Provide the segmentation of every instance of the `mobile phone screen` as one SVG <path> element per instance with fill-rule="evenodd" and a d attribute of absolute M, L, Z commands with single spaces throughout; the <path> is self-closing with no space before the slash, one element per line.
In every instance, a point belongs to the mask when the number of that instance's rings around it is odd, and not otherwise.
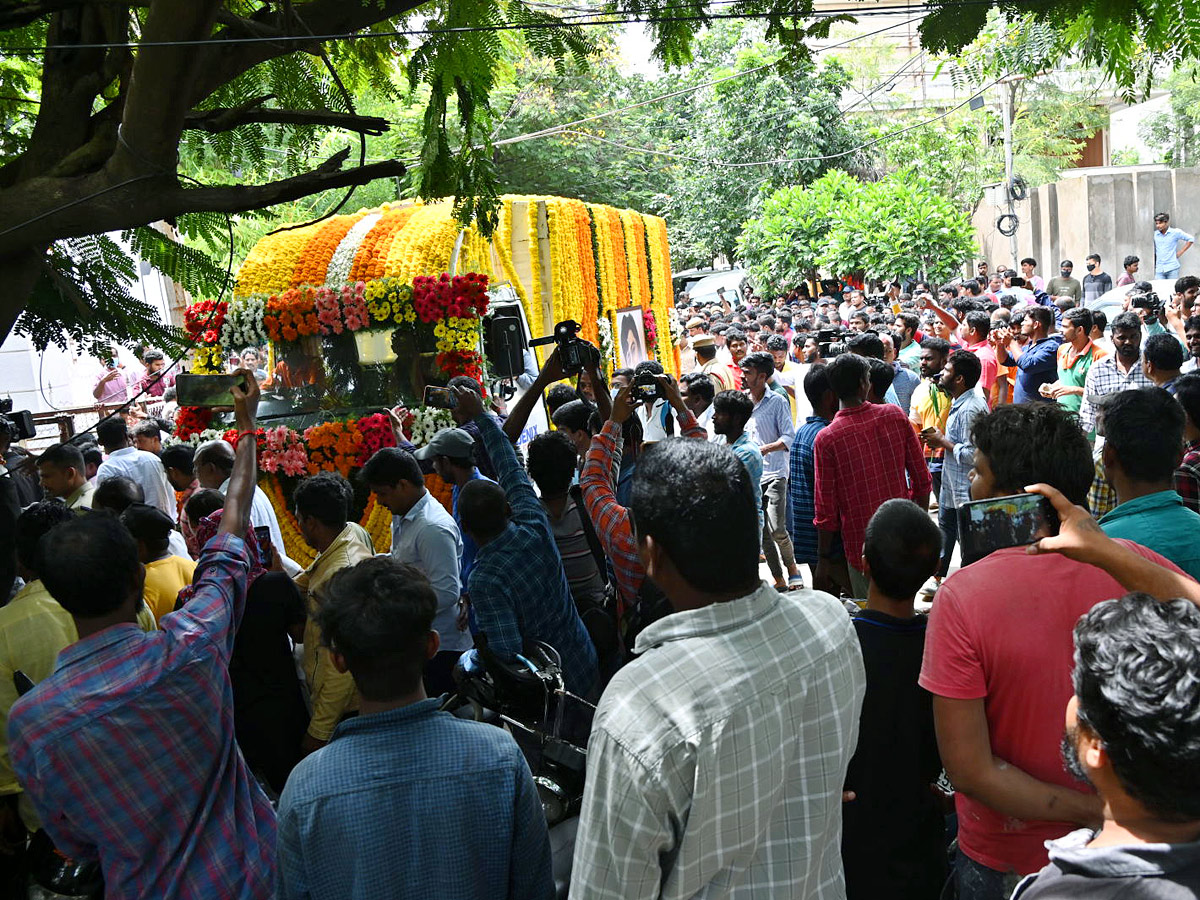
<path fill-rule="evenodd" d="M 266 569 L 270 569 L 273 560 L 272 553 L 272 544 L 269 526 L 256 526 L 254 529 L 255 538 L 258 545 L 261 566 Z"/>
<path fill-rule="evenodd" d="M 243 378 L 239 375 L 214 375 L 185 373 L 178 376 L 176 382 L 177 401 L 180 406 L 207 407 L 234 406 L 234 399 L 230 389 L 235 385 L 242 384 Z"/>
<path fill-rule="evenodd" d="M 456 405 L 456 399 L 453 393 L 449 388 L 433 386 L 426 386 L 424 394 L 424 403 L 426 406 L 440 409 L 453 409 Z"/>
<path fill-rule="evenodd" d="M 1040 495 L 1026 493 L 965 503 L 959 510 L 960 539 L 963 565 L 968 565 L 999 549 L 1030 544 L 1042 537 L 1057 534 L 1058 519 L 1049 501 Z"/>

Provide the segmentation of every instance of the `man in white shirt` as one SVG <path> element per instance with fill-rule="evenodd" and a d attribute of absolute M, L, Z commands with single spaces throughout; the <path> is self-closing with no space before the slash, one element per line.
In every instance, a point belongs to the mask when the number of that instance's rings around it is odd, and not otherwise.
<path fill-rule="evenodd" d="M 218 490 L 223 494 L 227 493 L 234 461 L 234 448 L 222 439 L 199 445 L 193 458 L 195 476 L 202 487 Z M 255 484 L 250 515 L 251 527 L 267 527 L 275 552 L 279 555 L 284 571 L 293 578 L 303 570 L 287 553 L 275 510 L 265 492 Z"/>
<path fill-rule="evenodd" d="M 730 449 L 702 441 L 666 441 L 651 446 L 640 457 L 630 505 L 646 575 L 663 591 L 675 612 L 648 625 L 636 639 L 636 657 L 612 678 L 599 704 L 588 745 L 586 785 L 572 870 L 571 900 L 657 900 L 664 897 L 787 897 L 799 900 L 846 896 L 840 850 L 842 787 L 855 746 L 866 679 L 859 644 L 842 604 L 827 593 L 803 591 L 782 595 L 758 579 L 757 484 Z"/>
<path fill-rule="evenodd" d="M 644 442 L 649 443 L 664 440 L 673 435 L 667 430 L 669 422 L 673 423 L 667 400 L 660 395 L 654 399 L 641 402 L 636 408 L 636 414 L 642 426 Z M 635 369 L 635 386 L 638 378 L 647 374 L 658 375 L 663 374 L 663 367 L 655 361 L 649 360 L 638 364 Z"/>
<path fill-rule="evenodd" d="M 427 490 L 419 464 L 412 453 L 395 447 L 378 450 L 362 468 L 362 478 L 379 501 L 393 513 L 391 555 L 397 562 L 415 567 L 428 578 L 437 598 L 437 611 L 432 625 L 440 637 L 440 649 L 426 665 L 424 677 L 426 691 L 431 697 L 453 690 L 452 672 L 459 656 L 473 644 L 471 634 L 459 625 L 459 601 L 462 594 L 461 567 L 463 547 L 460 530 L 449 512 Z"/>
<path fill-rule="evenodd" d="M 121 476 L 130 478 L 142 488 L 146 503 L 155 506 L 176 522 L 176 506 L 174 493 L 169 484 L 160 461 L 156 455 L 133 447 L 125 420 L 119 415 L 101 421 L 97 428 L 97 438 L 108 456 L 98 468 L 96 478 L 98 485 L 108 478 Z"/>
<path fill-rule="evenodd" d="M 681 377 L 679 384 L 681 395 L 685 405 L 696 417 L 698 424 L 707 430 L 709 441 L 717 441 L 717 436 L 713 427 L 713 401 L 715 394 L 715 387 L 710 377 L 694 371 Z"/>

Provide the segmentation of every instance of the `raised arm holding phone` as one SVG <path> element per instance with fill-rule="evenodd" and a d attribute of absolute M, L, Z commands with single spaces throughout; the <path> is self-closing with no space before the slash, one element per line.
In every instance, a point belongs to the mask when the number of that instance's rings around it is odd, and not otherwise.
<path fill-rule="evenodd" d="M 146 633 L 135 623 L 145 577 L 134 540 L 115 517 L 89 514 L 56 527 L 41 540 L 57 561 L 42 578 L 51 595 L 73 616 L 80 639 L 59 653 L 57 669 L 14 704 L 9 721 L 13 766 L 45 829 L 61 853 L 77 861 L 99 860 L 108 896 L 232 896 L 264 899 L 273 896 L 276 830 L 274 809 L 247 767 L 235 739 L 232 689 L 228 669 L 236 630 L 244 607 L 249 561 L 243 538 L 248 523 L 256 472 L 256 441 L 239 441 L 219 532 L 202 548 L 190 598 L 180 610 L 162 616 L 158 631 Z M 254 432 L 259 389 L 251 371 L 239 370 L 245 384 L 232 390 L 238 432 Z"/>

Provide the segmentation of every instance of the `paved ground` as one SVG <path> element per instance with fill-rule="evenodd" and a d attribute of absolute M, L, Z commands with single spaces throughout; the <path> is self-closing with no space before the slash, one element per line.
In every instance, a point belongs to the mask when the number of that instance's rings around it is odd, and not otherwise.
<path fill-rule="evenodd" d="M 961 559 L 959 546 L 956 544 L 951 560 L 950 573 L 954 572 L 959 568 Z M 769 583 L 773 583 L 773 578 L 769 569 L 765 562 L 759 562 L 760 577 Z M 931 605 L 926 597 L 918 596 L 915 608 L 919 611 L 928 611 Z M 805 587 L 811 587 L 811 571 L 807 565 L 801 565 L 800 569 L 805 581 Z M 937 515 L 935 511 L 931 516 L 936 525 Z"/>

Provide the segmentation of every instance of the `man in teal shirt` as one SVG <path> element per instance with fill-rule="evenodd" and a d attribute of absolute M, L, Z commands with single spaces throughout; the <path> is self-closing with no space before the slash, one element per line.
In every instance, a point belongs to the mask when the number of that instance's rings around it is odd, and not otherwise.
<path fill-rule="evenodd" d="M 1155 551 L 1170 560 L 1194 578 L 1200 578 L 1200 515 L 1184 506 L 1181 496 L 1173 489 L 1173 474 L 1182 454 L 1185 414 L 1177 401 L 1163 389 L 1154 387 L 1121 391 L 1106 398 L 1103 405 L 1105 443 L 1102 451 L 1105 470 L 1117 493 L 1118 505 L 1099 520 L 1100 527 L 1111 537 L 1131 540 Z"/>

